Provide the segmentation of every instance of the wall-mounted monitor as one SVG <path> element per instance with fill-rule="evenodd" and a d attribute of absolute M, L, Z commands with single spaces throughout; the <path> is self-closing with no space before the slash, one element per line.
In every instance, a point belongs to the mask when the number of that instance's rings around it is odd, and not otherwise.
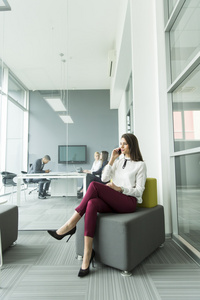
<path fill-rule="evenodd" d="M 87 161 L 87 146 L 85 145 L 59 145 L 58 148 L 58 163 L 67 164 L 65 163 L 72 164 L 79 164 L 86 163 Z"/>

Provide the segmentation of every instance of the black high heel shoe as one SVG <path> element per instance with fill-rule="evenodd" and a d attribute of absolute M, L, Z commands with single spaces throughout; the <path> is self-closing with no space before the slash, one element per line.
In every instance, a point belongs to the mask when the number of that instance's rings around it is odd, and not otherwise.
<path fill-rule="evenodd" d="M 68 242 L 70 238 L 71 238 L 74 233 L 75 235 L 76 229 L 76 225 L 73 229 L 62 235 L 57 234 L 56 231 L 57 230 L 48 230 L 48 233 L 53 237 L 58 240 L 60 240 L 64 238 L 65 236 L 70 235 L 66 242 Z"/>
<path fill-rule="evenodd" d="M 78 277 L 83 277 L 89 274 L 89 270 L 91 262 L 92 262 L 93 269 L 94 267 L 94 261 L 93 260 L 95 256 L 95 252 L 92 248 L 92 252 L 90 261 L 89 265 L 87 269 L 83 269 L 81 267 L 78 274 Z"/>

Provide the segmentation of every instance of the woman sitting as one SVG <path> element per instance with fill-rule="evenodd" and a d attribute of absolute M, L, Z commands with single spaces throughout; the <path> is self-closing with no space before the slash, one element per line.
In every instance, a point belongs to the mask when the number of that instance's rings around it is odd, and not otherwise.
<path fill-rule="evenodd" d="M 121 138 L 120 148 L 117 148 L 112 151 L 111 157 L 102 174 L 102 181 L 106 182 L 112 178 L 112 182 L 107 183 L 106 185 L 99 182 L 94 181 L 90 184 L 86 193 L 79 206 L 75 210 L 75 212 L 69 220 L 61 227 L 57 231 L 53 230 L 49 230 L 48 233 L 56 239 L 60 240 L 66 236 L 70 235 L 69 239 L 76 231 L 76 224 L 85 213 L 84 245 L 84 253 L 82 266 L 78 274 L 79 277 L 83 277 L 89 274 L 89 270 L 90 264 L 95 256 L 95 252 L 92 248 L 96 225 L 97 213 L 108 213 L 112 212 L 119 213 L 133 213 L 136 209 L 137 202 L 141 203 L 147 175 L 146 174 L 146 165 L 143 160 L 139 147 L 137 138 L 132 134 L 123 134 Z M 123 157 L 118 160 L 120 149 Z"/>
<path fill-rule="evenodd" d="M 100 161 L 99 168 L 97 170 L 93 170 L 90 174 L 90 172 L 84 172 L 87 173 L 86 180 L 86 189 L 88 189 L 89 184 L 93 181 L 95 181 L 99 182 L 104 183 L 101 179 L 102 172 L 105 166 L 107 165 L 108 161 L 108 152 L 106 151 L 102 151 L 100 155 Z M 80 191 L 78 191 L 77 196 L 78 198 L 82 198 L 83 196 L 83 188 L 82 186 Z"/>
<path fill-rule="evenodd" d="M 100 153 L 96 151 L 94 154 L 94 160 L 91 170 L 83 170 L 84 173 L 92 174 L 92 172 L 94 172 L 100 169 L 102 164 L 102 162 L 100 158 Z"/>

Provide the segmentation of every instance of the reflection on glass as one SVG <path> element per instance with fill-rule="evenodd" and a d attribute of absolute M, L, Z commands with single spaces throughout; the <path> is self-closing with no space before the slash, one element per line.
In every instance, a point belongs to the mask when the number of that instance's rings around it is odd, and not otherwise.
<path fill-rule="evenodd" d="M 170 16 L 178 0 L 168 0 L 168 4 L 169 16 Z"/>
<path fill-rule="evenodd" d="M 200 67 L 198 67 L 172 94 L 173 104 L 172 103 L 173 111 L 173 117 L 174 139 L 174 145 L 175 151 L 177 151 L 199 147 L 200 147 L 200 92 L 199 94 L 200 86 Z"/>
<path fill-rule="evenodd" d="M 170 43 L 171 63 L 172 83 L 177 77 L 200 50 L 200 8 L 199 1 L 191 0 L 187 0 L 184 5 L 173 26 L 170 32 Z"/>
<path fill-rule="evenodd" d="M 176 157 L 175 161 L 176 171 L 176 187 L 177 197 L 178 219 L 178 234 L 199 251 L 200 251 L 200 188 L 200 153 L 196 154 L 188 155 L 184 156 Z"/>
<path fill-rule="evenodd" d="M 20 104 L 25 107 L 25 90 L 21 87 L 19 83 L 17 83 L 15 79 L 13 77 L 9 76 L 8 85 L 8 95 L 18 102 Z"/>
<path fill-rule="evenodd" d="M 186 111 L 177 111 L 173 112 L 174 122 L 174 136 L 175 140 L 180 140 L 184 139 L 185 141 L 194 140 L 200 140 L 200 110 L 196 111 L 188 111 L 184 110 Z"/>

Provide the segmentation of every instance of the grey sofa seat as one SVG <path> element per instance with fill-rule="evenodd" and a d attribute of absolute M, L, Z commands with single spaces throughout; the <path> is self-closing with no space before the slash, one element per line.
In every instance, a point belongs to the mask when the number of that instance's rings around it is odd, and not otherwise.
<path fill-rule="evenodd" d="M 4 251 L 17 240 L 18 236 L 18 207 L 14 205 L 0 205 L 0 225 L 1 235 L 2 251 Z"/>
<path fill-rule="evenodd" d="M 150 208 L 142 207 L 137 207 L 136 212 L 124 214 L 107 213 L 98 215 L 93 247 L 96 253 L 97 260 L 107 265 L 124 271 L 129 272 L 143 260 L 160 246 L 165 240 L 164 215 L 164 210 L 162 205 L 158 205 Z M 83 256 L 84 244 L 84 216 L 77 225 L 76 242 L 76 252 L 78 256 Z"/>

